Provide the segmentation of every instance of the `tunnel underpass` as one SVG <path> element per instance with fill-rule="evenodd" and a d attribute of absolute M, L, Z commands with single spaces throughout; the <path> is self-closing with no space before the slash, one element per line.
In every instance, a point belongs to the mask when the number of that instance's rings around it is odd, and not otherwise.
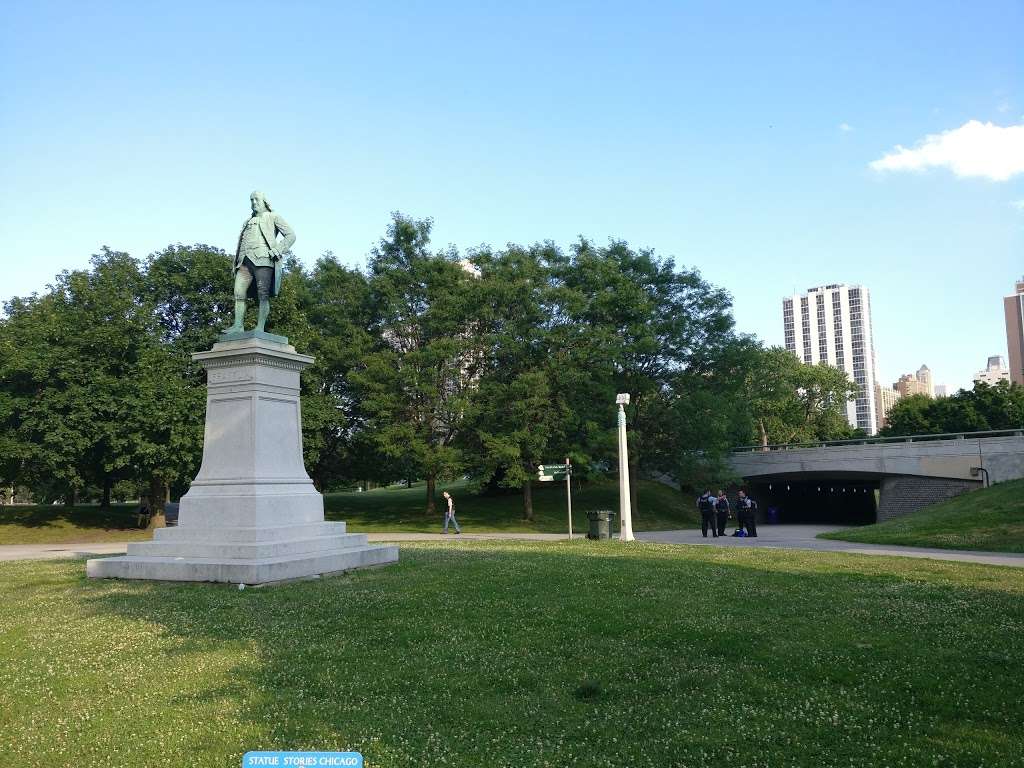
<path fill-rule="evenodd" d="M 866 525 L 876 522 L 880 479 L 876 477 L 854 476 L 812 476 L 804 475 L 798 478 L 776 477 L 762 477 L 746 484 L 746 488 L 759 505 L 759 518 L 765 522 L 777 522 L 781 524 L 815 524 Z"/>

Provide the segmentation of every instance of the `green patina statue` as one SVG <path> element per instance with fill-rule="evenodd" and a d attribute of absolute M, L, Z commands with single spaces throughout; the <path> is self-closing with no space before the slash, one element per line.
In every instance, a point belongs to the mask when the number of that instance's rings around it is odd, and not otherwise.
<path fill-rule="evenodd" d="M 247 297 L 257 298 L 259 303 L 256 333 L 264 333 L 266 321 L 270 310 L 270 296 L 277 296 L 280 290 L 282 271 L 282 257 L 290 248 L 296 238 L 293 230 L 279 214 L 273 212 L 263 192 L 255 191 L 250 196 L 252 215 L 242 227 L 233 265 L 235 310 L 233 325 L 225 331 L 225 335 L 243 332 Z"/>

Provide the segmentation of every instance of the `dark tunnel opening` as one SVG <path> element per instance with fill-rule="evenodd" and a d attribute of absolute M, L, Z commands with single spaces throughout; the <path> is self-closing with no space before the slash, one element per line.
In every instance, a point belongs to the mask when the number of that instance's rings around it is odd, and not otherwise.
<path fill-rule="evenodd" d="M 799 524 L 866 525 L 876 523 L 879 482 L 877 478 L 826 477 L 798 478 L 760 478 L 745 485 L 748 491 L 759 504 L 759 519 L 766 523 Z"/>

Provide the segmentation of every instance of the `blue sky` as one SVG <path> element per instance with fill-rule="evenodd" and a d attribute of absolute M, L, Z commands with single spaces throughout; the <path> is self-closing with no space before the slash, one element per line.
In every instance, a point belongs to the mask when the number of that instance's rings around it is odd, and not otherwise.
<path fill-rule="evenodd" d="M 435 219 L 435 244 L 473 245 L 615 237 L 673 256 L 733 293 L 738 329 L 782 343 L 781 296 L 827 282 L 861 283 L 871 288 L 878 363 L 884 382 L 927 362 L 938 381 L 965 387 L 990 354 L 1006 354 L 1001 300 L 1024 270 L 1024 8 L 1021 2 L 933 2 L 680 3 L 166 3 L 18 3 L 6 8 L 0 48 L 0 241 L 4 247 L 0 300 L 41 290 L 61 269 L 82 267 L 103 244 L 141 257 L 174 241 L 232 247 L 252 189 L 261 188 L 299 234 L 295 251 L 308 265 L 327 249 L 349 264 L 361 264 L 394 210 Z"/>

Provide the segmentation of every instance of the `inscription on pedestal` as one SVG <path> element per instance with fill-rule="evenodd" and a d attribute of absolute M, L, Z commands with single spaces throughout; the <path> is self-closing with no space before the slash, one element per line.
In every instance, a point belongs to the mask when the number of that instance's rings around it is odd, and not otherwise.
<path fill-rule="evenodd" d="M 229 369 L 225 370 L 211 370 L 208 374 L 208 384 L 214 384 L 245 382 L 252 381 L 254 377 L 251 371 L 235 369 Z"/>

